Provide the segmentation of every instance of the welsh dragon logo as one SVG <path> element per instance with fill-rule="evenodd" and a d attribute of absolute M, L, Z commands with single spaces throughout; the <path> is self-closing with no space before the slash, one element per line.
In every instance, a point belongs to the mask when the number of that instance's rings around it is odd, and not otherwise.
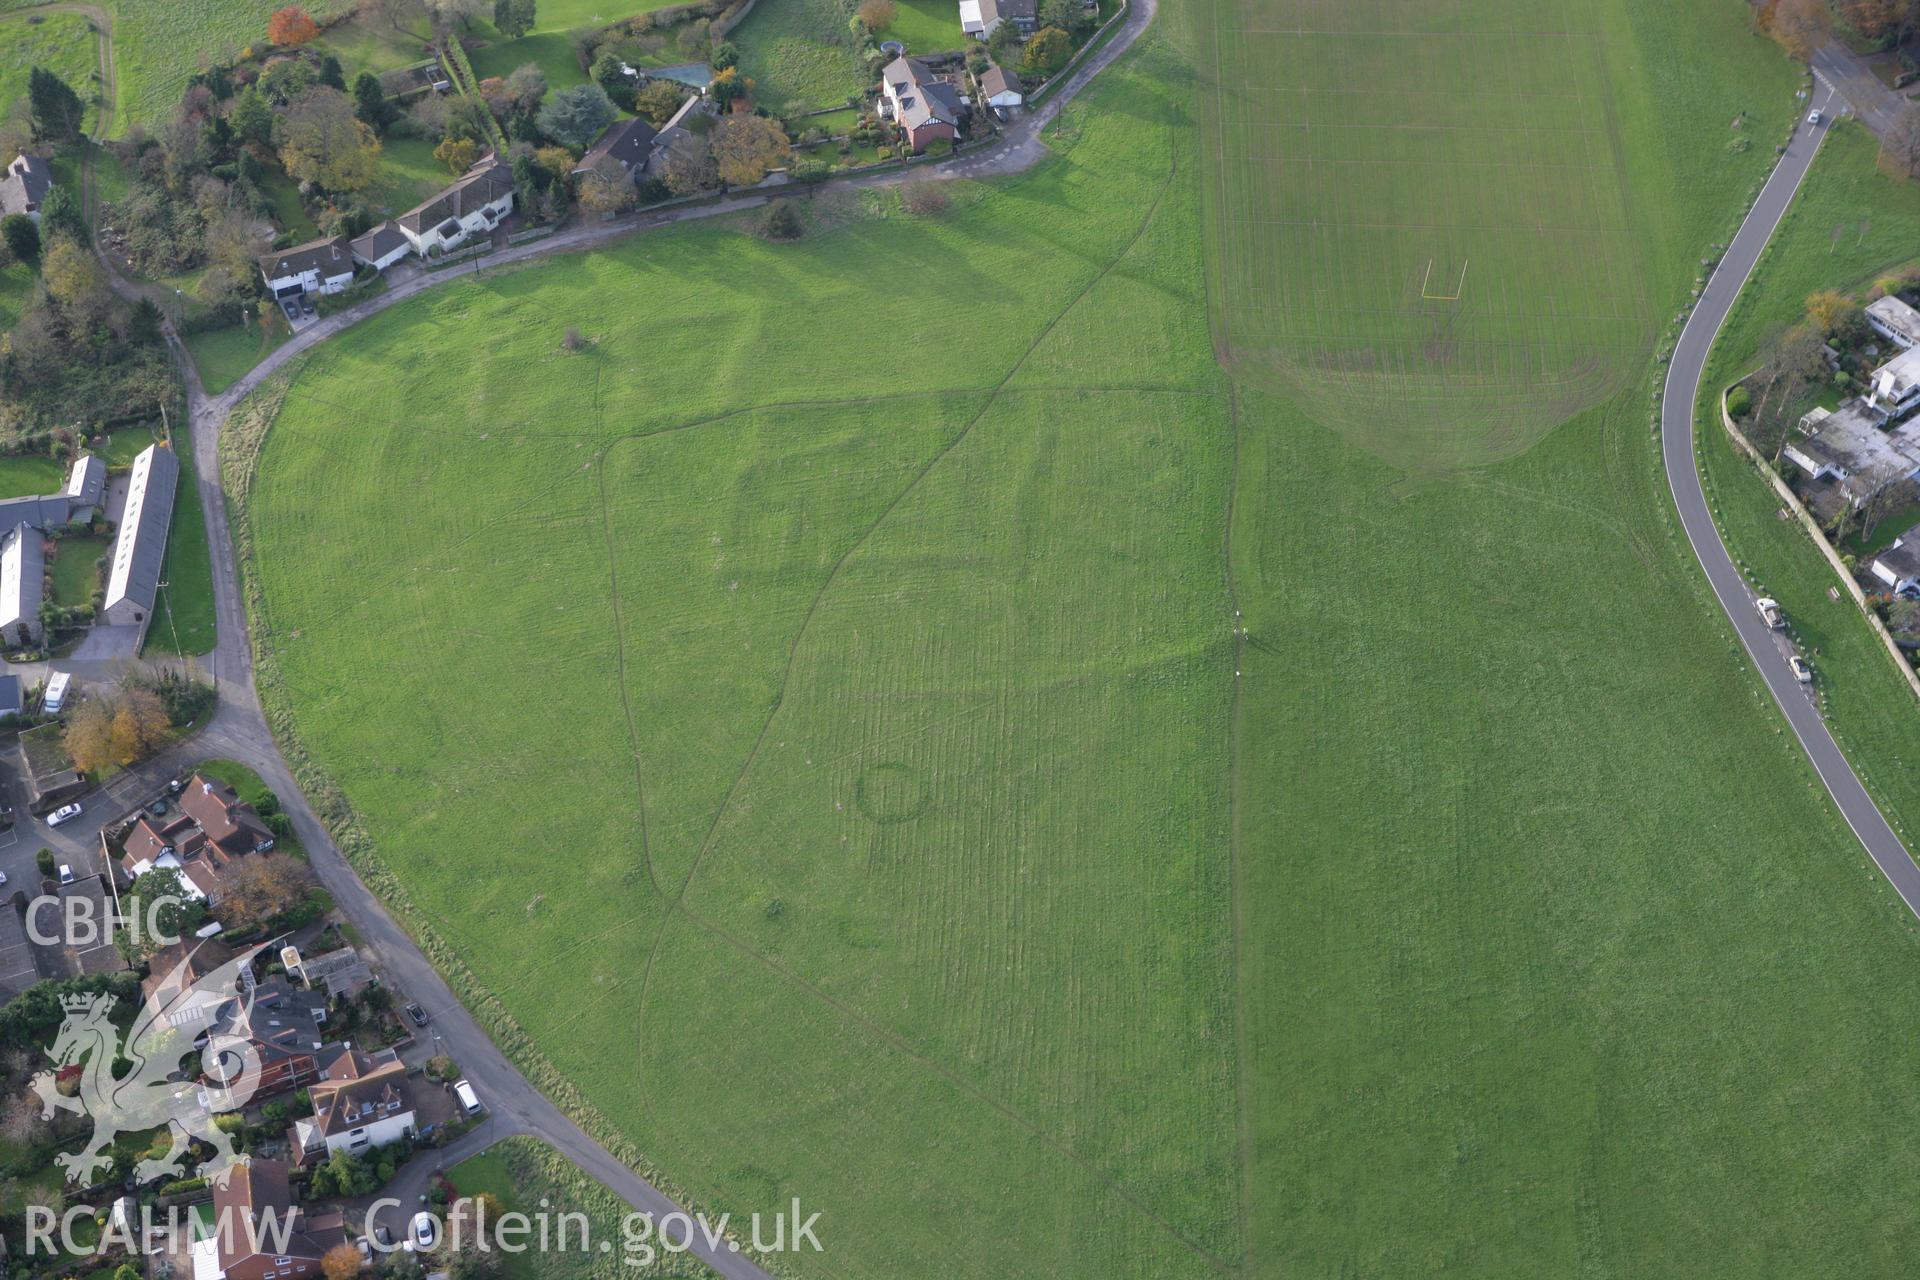
<path fill-rule="evenodd" d="M 71 1184 L 90 1187 L 112 1167 L 111 1147 L 117 1134 L 169 1126 L 171 1144 L 163 1157 L 142 1159 L 133 1172 L 135 1184 L 182 1175 L 190 1140 L 199 1140 L 215 1151 L 198 1172 L 212 1178 L 239 1160 L 230 1137 L 214 1126 L 213 1108 L 201 1102 L 207 1096 L 221 1111 L 240 1110 L 258 1090 L 261 1067 L 256 1049 L 243 1037 L 214 1032 L 197 1051 L 198 1072 L 181 1069 L 213 1009 L 236 1004 L 242 1016 L 227 1023 L 242 1026 L 254 998 L 242 975 L 260 949 L 256 946 L 194 983 L 185 981 L 191 956 L 182 959 L 154 999 L 145 1003 L 123 1037 L 109 1016 L 114 1002 L 110 995 L 66 996 L 64 1022 L 47 1054 L 58 1069 L 38 1072 L 31 1083 L 49 1120 L 59 1109 L 92 1116 L 94 1128 L 85 1148 L 55 1157 Z M 57 1083 L 78 1071 L 79 1087 L 70 1097 Z M 221 1084 L 207 1087 L 187 1077 L 201 1072 Z M 115 1063 L 123 1059 L 131 1068 L 116 1076 Z"/>

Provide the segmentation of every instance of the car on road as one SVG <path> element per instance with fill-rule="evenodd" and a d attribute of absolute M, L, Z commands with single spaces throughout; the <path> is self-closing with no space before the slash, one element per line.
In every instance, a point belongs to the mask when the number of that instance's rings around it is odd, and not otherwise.
<path fill-rule="evenodd" d="M 6 874 L 2 871 L 0 871 L 0 885 L 5 885 L 7 882 Z"/>
<path fill-rule="evenodd" d="M 76 876 L 69 864 L 61 864 L 58 869 L 58 883 L 63 886 L 74 883 Z"/>
<path fill-rule="evenodd" d="M 416 1025 L 423 1027 L 427 1025 L 429 1020 L 426 1012 L 422 1006 L 416 1002 L 410 1002 L 405 1007 L 406 1014 Z"/>
<path fill-rule="evenodd" d="M 1785 626 L 1784 615 L 1775 599 L 1768 597 L 1760 597 L 1755 602 L 1755 607 L 1760 616 L 1770 630 L 1782 630 Z"/>
<path fill-rule="evenodd" d="M 47 826 L 56 827 L 80 815 L 83 807 L 78 803 L 73 803 L 60 807 L 46 817 Z"/>
<path fill-rule="evenodd" d="M 1820 110 L 1816 109 L 1808 115 L 1808 124 L 1813 127 L 1817 127 L 1821 125 L 1823 121 L 1823 114 Z"/>
<path fill-rule="evenodd" d="M 414 1215 L 409 1227 L 408 1248 L 420 1252 L 431 1252 L 438 1244 L 438 1226 L 432 1214 L 423 1211 Z"/>
<path fill-rule="evenodd" d="M 1788 656 L 1789 666 L 1797 681 L 1803 684 L 1810 684 L 1813 678 L 1811 668 L 1804 658 L 1797 654 Z"/>

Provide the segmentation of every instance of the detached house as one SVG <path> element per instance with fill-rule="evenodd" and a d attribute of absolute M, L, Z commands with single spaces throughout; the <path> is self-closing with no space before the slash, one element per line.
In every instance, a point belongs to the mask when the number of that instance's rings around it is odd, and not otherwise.
<path fill-rule="evenodd" d="M 341 1213 L 311 1214 L 293 1205 L 287 1164 L 253 1157 L 231 1166 L 214 1181 L 214 1224 L 210 1236 L 192 1245 L 192 1280 L 272 1280 L 322 1276 L 322 1260 L 328 1251 L 348 1241 Z"/>
<path fill-rule="evenodd" d="M 940 79 L 918 59 L 902 56 L 889 63 L 884 70 L 881 91 L 882 114 L 892 118 L 905 136 L 910 148 L 918 152 L 935 139 L 956 140 L 964 109 L 958 90 Z"/>
<path fill-rule="evenodd" d="M 1920 596 L 1920 524 L 1904 532 L 1890 547 L 1881 552 L 1870 562 L 1869 572 L 1895 594 L 1910 597 Z"/>
<path fill-rule="evenodd" d="M 329 1016 L 325 995 L 293 986 L 283 975 L 276 975 L 252 986 L 252 1001 L 230 1000 L 223 1002 L 209 1030 L 219 1037 L 231 1036 L 244 1043 L 258 1066 L 251 1094 L 258 1097 L 307 1086 L 320 1078 L 320 1062 L 326 1051 L 320 1030 Z M 239 1082 L 247 1069 L 246 1054 L 225 1048 L 216 1054 L 201 1079 L 208 1086 L 211 1110 L 230 1110 L 234 1101 L 224 1092 Z"/>
<path fill-rule="evenodd" d="M 403 1140 L 414 1131 L 415 1116 L 406 1067 L 390 1049 L 372 1056 L 346 1044 L 335 1046 L 321 1068 L 319 1080 L 307 1086 L 315 1116 L 295 1122 L 288 1134 L 297 1165 L 313 1164 L 341 1150 L 355 1154 Z"/>
<path fill-rule="evenodd" d="M 994 62 L 979 78 L 980 87 L 988 105 L 1002 118 L 1010 111 L 1021 106 L 1024 100 L 1020 79 Z"/>
<path fill-rule="evenodd" d="M 397 219 L 398 228 L 418 254 L 424 256 L 451 251 L 465 244 L 474 234 L 488 235 L 513 211 L 514 185 L 511 167 L 489 151 L 454 184 Z"/>
<path fill-rule="evenodd" d="M 354 256 L 349 242 L 344 236 L 333 236 L 313 241 L 261 257 L 259 261 L 268 289 L 276 299 L 295 297 L 310 293 L 338 294 L 351 285 L 354 271 Z"/>
<path fill-rule="evenodd" d="M 4 176 L 0 178 L 0 216 L 22 213 L 36 223 L 40 221 L 42 204 L 53 183 L 51 166 L 45 158 L 20 153 L 9 165 Z"/>
<path fill-rule="evenodd" d="M 129 882 L 157 868 L 178 870 L 185 893 L 214 907 L 220 901 L 226 873 L 240 857 L 268 852 L 275 842 L 271 832 L 252 809 L 225 783 L 196 774 L 179 798 L 176 810 L 163 819 L 142 813 L 125 838 L 119 867 Z"/>
<path fill-rule="evenodd" d="M 630 178 L 644 173 L 648 166 L 658 133 L 647 121 L 636 118 L 612 122 L 585 152 L 580 161 L 570 172 L 576 180 L 592 172 L 603 159 L 612 158 Z"/>

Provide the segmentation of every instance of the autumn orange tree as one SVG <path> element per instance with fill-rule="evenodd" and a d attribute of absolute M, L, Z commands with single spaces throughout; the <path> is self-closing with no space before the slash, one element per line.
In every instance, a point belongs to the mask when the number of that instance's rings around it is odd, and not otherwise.
<path fill-rule="evenodd" d="M 112 725 L 113 713 L 111 705 L 96 696 L 83 702 L 70 715 L 63 737 L 63 744 L 75 768 L 84 772 L 97 772 L 113 763 Z"/>
<path fill-rule="evenodd" d="M 342 1243 L 332 1247 L 321 1257 L 322 1270 L 325 1280 L 349 1280 L 361 1274 L 363 1267 L 363 1260 L 357 1247 L 351 1243 Z"/>
<path fill-rule="evenodd" d="M 769 170 L 786 162 L 791 154 L 791 145 L 784 128 L 779 122 L 764 116 L 734 115 L 724 120 L 712 133 L 712 153 L 720 178 L 733 186 L 750 186 L 762 180 Z"/>
<path fill-rule="evenodd" d="M 151 689 L 135 686 L 121 691 L 114 704 L 110 736 L 113 753 L 121 764 L 131 764 L 150 755 L 168 742 L 171 731 L 171 721 L 163 701 Z"/>
<path fill-rule="evenodd" d="M 293 47 L 308 43 L 319 36 L 320 29 L 315 20 L 302 9 L 296 6 L 288 6 L 277 11 L 269 18 L 267 29 L 269 38 L 276 46 Z"/>
<path fill-rule="evenodd" d="M 313 885 L 304 867 L 293 858 L 277 854 L 260 854 L 244 859 L 230 871 L 223 886 L 219 911 L 225 923 L 240 932 L 266 925 L 270 920 L 298 906 Z"/>
<path fill-rule="evenodd" d="M 1805 60 L 1826 41 L 1831 28 L 1831 16 L 1825 0 L 1768 0 L 1757 12 L 1762 27 L 1795 59 Z"/>

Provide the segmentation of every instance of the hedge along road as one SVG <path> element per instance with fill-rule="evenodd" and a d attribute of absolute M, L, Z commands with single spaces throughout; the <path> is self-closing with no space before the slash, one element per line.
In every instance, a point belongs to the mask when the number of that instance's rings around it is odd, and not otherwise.
<path fill-rule="evenodd" d="M 683 1211 L 667 1195 L 607 1150 L 535 1088 L 462 1005 L 411 936 L 358 877 L 300 790 L 263 715 L 253 679 L 252 651 L 220 470 L 220 435 L 234 406 L 288 361 L 348 327 L 425 290 L 469 275 L 465 267 L 413 274 L 353 308 L 323 318 L 296 335 L 218 396 L 207 396 L 184 344 L 168 322 L 165 334 L 186 381 L 195 471 L 212 564 L 217 627 L 216 649 L 203 661 L 221 695 L 215 716 L 188 749 L 235 759 L 252 767 L 278 796 L 310 858 L 314 872 L 394 983 L 428 1010 L 437 1047 L 456 1059 L 488 1108 L 487 1141 L 523 1133 L 542 1139 L 634 1208 L 660 1218 Z M 832 185 L 847 188 L 885 187 L 917 178 L 989 177 L 1023 172 L 1048 154 L 1039 134 L 1095 75 L 1127 51 L 1151 23 L 1159 0 L 1134 0 L 1109 40 L 1075 68 L 1051 99 L 1009 127 L 999 142 L 949 160 L 842 180 Z M 736 213 L 781 196 L 755 192 L 571 229 L 476 260 L 472 272 L 559 252 L 587 249 L 672 223 Z M 697 1228 L 690 1231 L 689 1250 L 727 1280 L 771 1280 L 769 1274 L 724 1239 L 714 1243 Z M 411 1189 L 445 1154 L 428 1152 L 413 1161 L 394 1186 Z M 125 297 L 140 295 L 103 257 L 112 286 Z M 385 1220 L 397 1239 L 410 1203 Z"/>
<path fill-rule="evenodd" d="M 1798 681 L 1754 606 L 1755 597 L 1724 545 L 1711 513 L 1694 454 L 1695 413 L 1701 380 L 1714 340 L 1817 155 L 1827 125 L 1799 124 L 1774 170 L 1708 282 L 1674 349 L 1662 402 L 1663 460 L 1680 520 L 1715 595 L 1843 818 L 1910 911 L 1920 919 L 1920 869 L 1866 790 L 1834 740 L 1807 688 Z M 1820 77 L 1811 105 L 1829 118 L 1836 105 L 1836 90 Z"/>

